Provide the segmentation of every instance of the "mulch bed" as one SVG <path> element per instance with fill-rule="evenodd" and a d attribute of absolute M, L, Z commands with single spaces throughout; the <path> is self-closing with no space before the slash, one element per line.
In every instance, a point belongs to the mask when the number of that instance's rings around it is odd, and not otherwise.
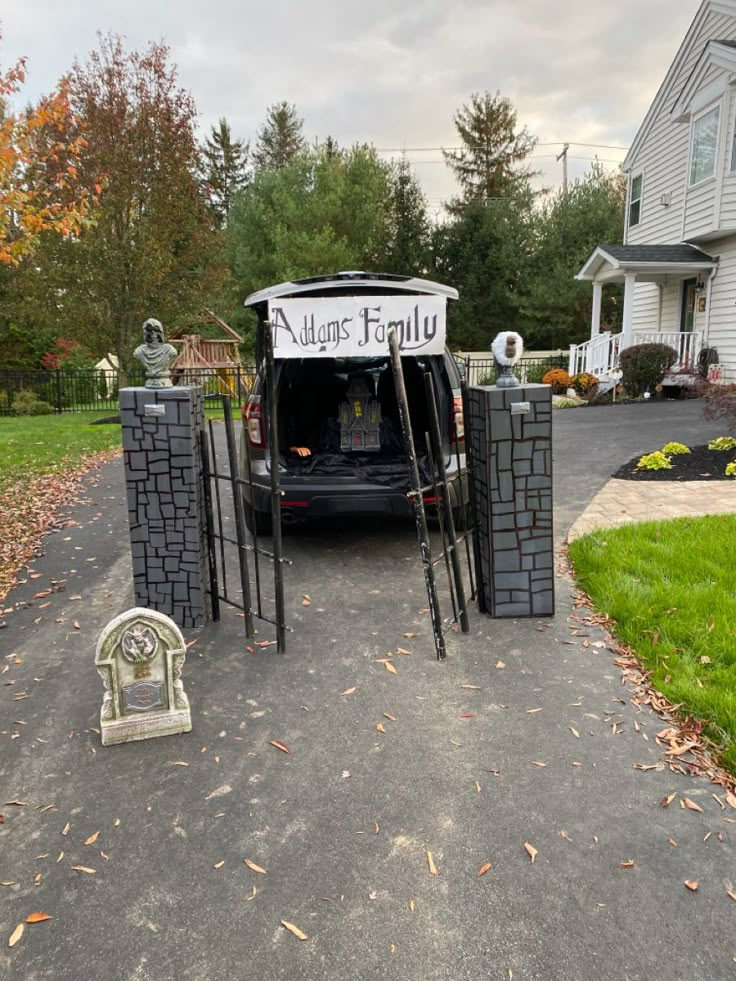
<path fill-rule="evenodd" d="M 655 481 L 685 481 L 728 480 L 736 483 L 736 478 L 724 476 L 726 465 L 736 458 L 736 450 L 726 451 L 709 450 L 707 445 L 691 447 L 691 454 L 671 455 L 672 469 L 656 470 L 638 470 L 637 465 L 641 455 L 638 455 L 619 468 L 612 476 L 617 479 Z"/>

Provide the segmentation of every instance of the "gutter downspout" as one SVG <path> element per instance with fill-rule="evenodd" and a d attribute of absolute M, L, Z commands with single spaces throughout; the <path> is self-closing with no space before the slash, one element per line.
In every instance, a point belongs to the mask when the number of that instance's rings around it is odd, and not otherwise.
<path fill-rule="evenodd" d="M 706 314 L 703 338 L 703 347 L 709 346 L 709 338 L 711 314 L 711 309 L 712 287 L 713 281 L 718 271 L 718 264 L 711 271 L 706 284 Z"/>

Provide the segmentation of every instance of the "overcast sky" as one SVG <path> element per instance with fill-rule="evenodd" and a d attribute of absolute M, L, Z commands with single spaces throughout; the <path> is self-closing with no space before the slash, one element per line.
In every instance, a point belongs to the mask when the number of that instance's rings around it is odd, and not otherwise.
<path fill-rule="evenodd" d="M 699 0 L 620 0 L 615 4 L 596 0 L 403 0 L 260 0 L 169 0 L 4 0 L 0 9 L 0 65 L 5 68 L 22 54 L 29 58 L 29 77 L 24 93 L 31 100 L 50 88 L 76 57 L 83 61 L 96 43 L 97 30 L 124 34 L 129 48 L 143 47 L 150 39 L 167 41 L 183 84 L 195 96 L 203 130 L 224 114 L 237 136 L 252 139 L 269 105 L 284 99 L 297 104 L 309 140 L 332 135 L 342 146 L 365 140 L 392 154 L 406 146 L 433 209 L 453 194 L 453 182 L 437 148 L 457 144 L 452 115 L 474 91 L 499 90 L 516 104 L 520 121 L 541 141 L 534 155 L 546 187 L 561 183 L 561 164 L 554 161 L 563 140 L 571 143 L 570 177 L 582 175 L 595 155 L 608 162 L 623 160 L 625 149 L 591 148 L 574 143 L 628 147 L 698 8 Z"/>

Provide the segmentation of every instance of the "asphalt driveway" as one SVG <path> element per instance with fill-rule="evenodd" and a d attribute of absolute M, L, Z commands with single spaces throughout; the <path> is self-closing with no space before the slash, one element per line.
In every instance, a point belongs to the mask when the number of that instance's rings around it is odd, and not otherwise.
<path fill-rule="evenodd" d="M 246 978 L 316 981 L 475 981 L 482 978 L 580 981 L 732 978 L 735 973 L 734 904 L 723 881 L 735 877 L 733 837 L 736 814 L 708 781 L 656 769 L 661 753 L 653 737 L 663 723 L 632 699 L 598 628 L 581 624 L 566 577 L 557 578 L 558 616 L 545 621 L 492 621 L 473 612 L 469 636 L 450 634 L 448 663 L 435 662 L 413 526 L 372 522 L 305 528 L 287 537 L 287 617 L 294 629 L 285 658 L 268 649 L 247 653 L 242 620 L 232 611 L 197 634 L 183 675 L 194 715 L 191 734 L 102 749 L 96 730 L 103 689 L 93 667 L 94 643 L 107 620 L 133 604 L 120 462 L 109 465 L 32 568 L 37 572 L 7 598 L 8 625 L 0 634 L 4 673 L 0 678 L 0 901 L 0 976 L 14 979 L 192 981 Z M 697 402 L 561 411 L 554 415 L 557 538 L 624 459 L 672 440 L 700 442 L 719 432 L 702 420 Z M 30 927 L 12 950 L 5 939 L 34 910 L 54 918 Z M 280 925 L 286 919 L 309 936 L 302 942 Z M 394 651 L 395 675 L 380 661 Z M 703 810 L 677 806 L 684 794 Z M 246 867 L 245 858 L 267 870 L 265 876 Z M 668 809 L 659 802 L 673 792 L 679 796 Z M 697 894 L 685 889 L 684 880 L 700 882 Z M 271 745 L 271 739 L 287 744 L 289 756 Z"/>

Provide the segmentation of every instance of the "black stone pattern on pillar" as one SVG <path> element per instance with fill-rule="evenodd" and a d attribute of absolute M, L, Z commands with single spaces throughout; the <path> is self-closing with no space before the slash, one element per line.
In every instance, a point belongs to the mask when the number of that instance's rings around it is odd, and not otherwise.
<path fill-rule="evenodd" d="M 526 385 L 509 389 L 475 386 L 468 389 L 469 418 L 466 422 L 473 454 L 480 560 L 478 574 L 489 614 L 498 618 L 553 615 L 554 611 L 554 565 L 552 515 L 552 424 L 551 387 L 544 385 Z M 529 413 L 511 415 L 511 404 L 529 402 Z"/>
<path fill-rule="evenodd" d="M 180 627 L 189 628 L 203 624 L 210 616 L 203 479 L 200 440 L 204 423 L 203 394 L 200 386 L 178 386 L 164 389 L 129 388 L 120 390 L 122 433 L 136 605 L 168 614 Z M 155 414 L 154 405 L 164 414 Z"/>

